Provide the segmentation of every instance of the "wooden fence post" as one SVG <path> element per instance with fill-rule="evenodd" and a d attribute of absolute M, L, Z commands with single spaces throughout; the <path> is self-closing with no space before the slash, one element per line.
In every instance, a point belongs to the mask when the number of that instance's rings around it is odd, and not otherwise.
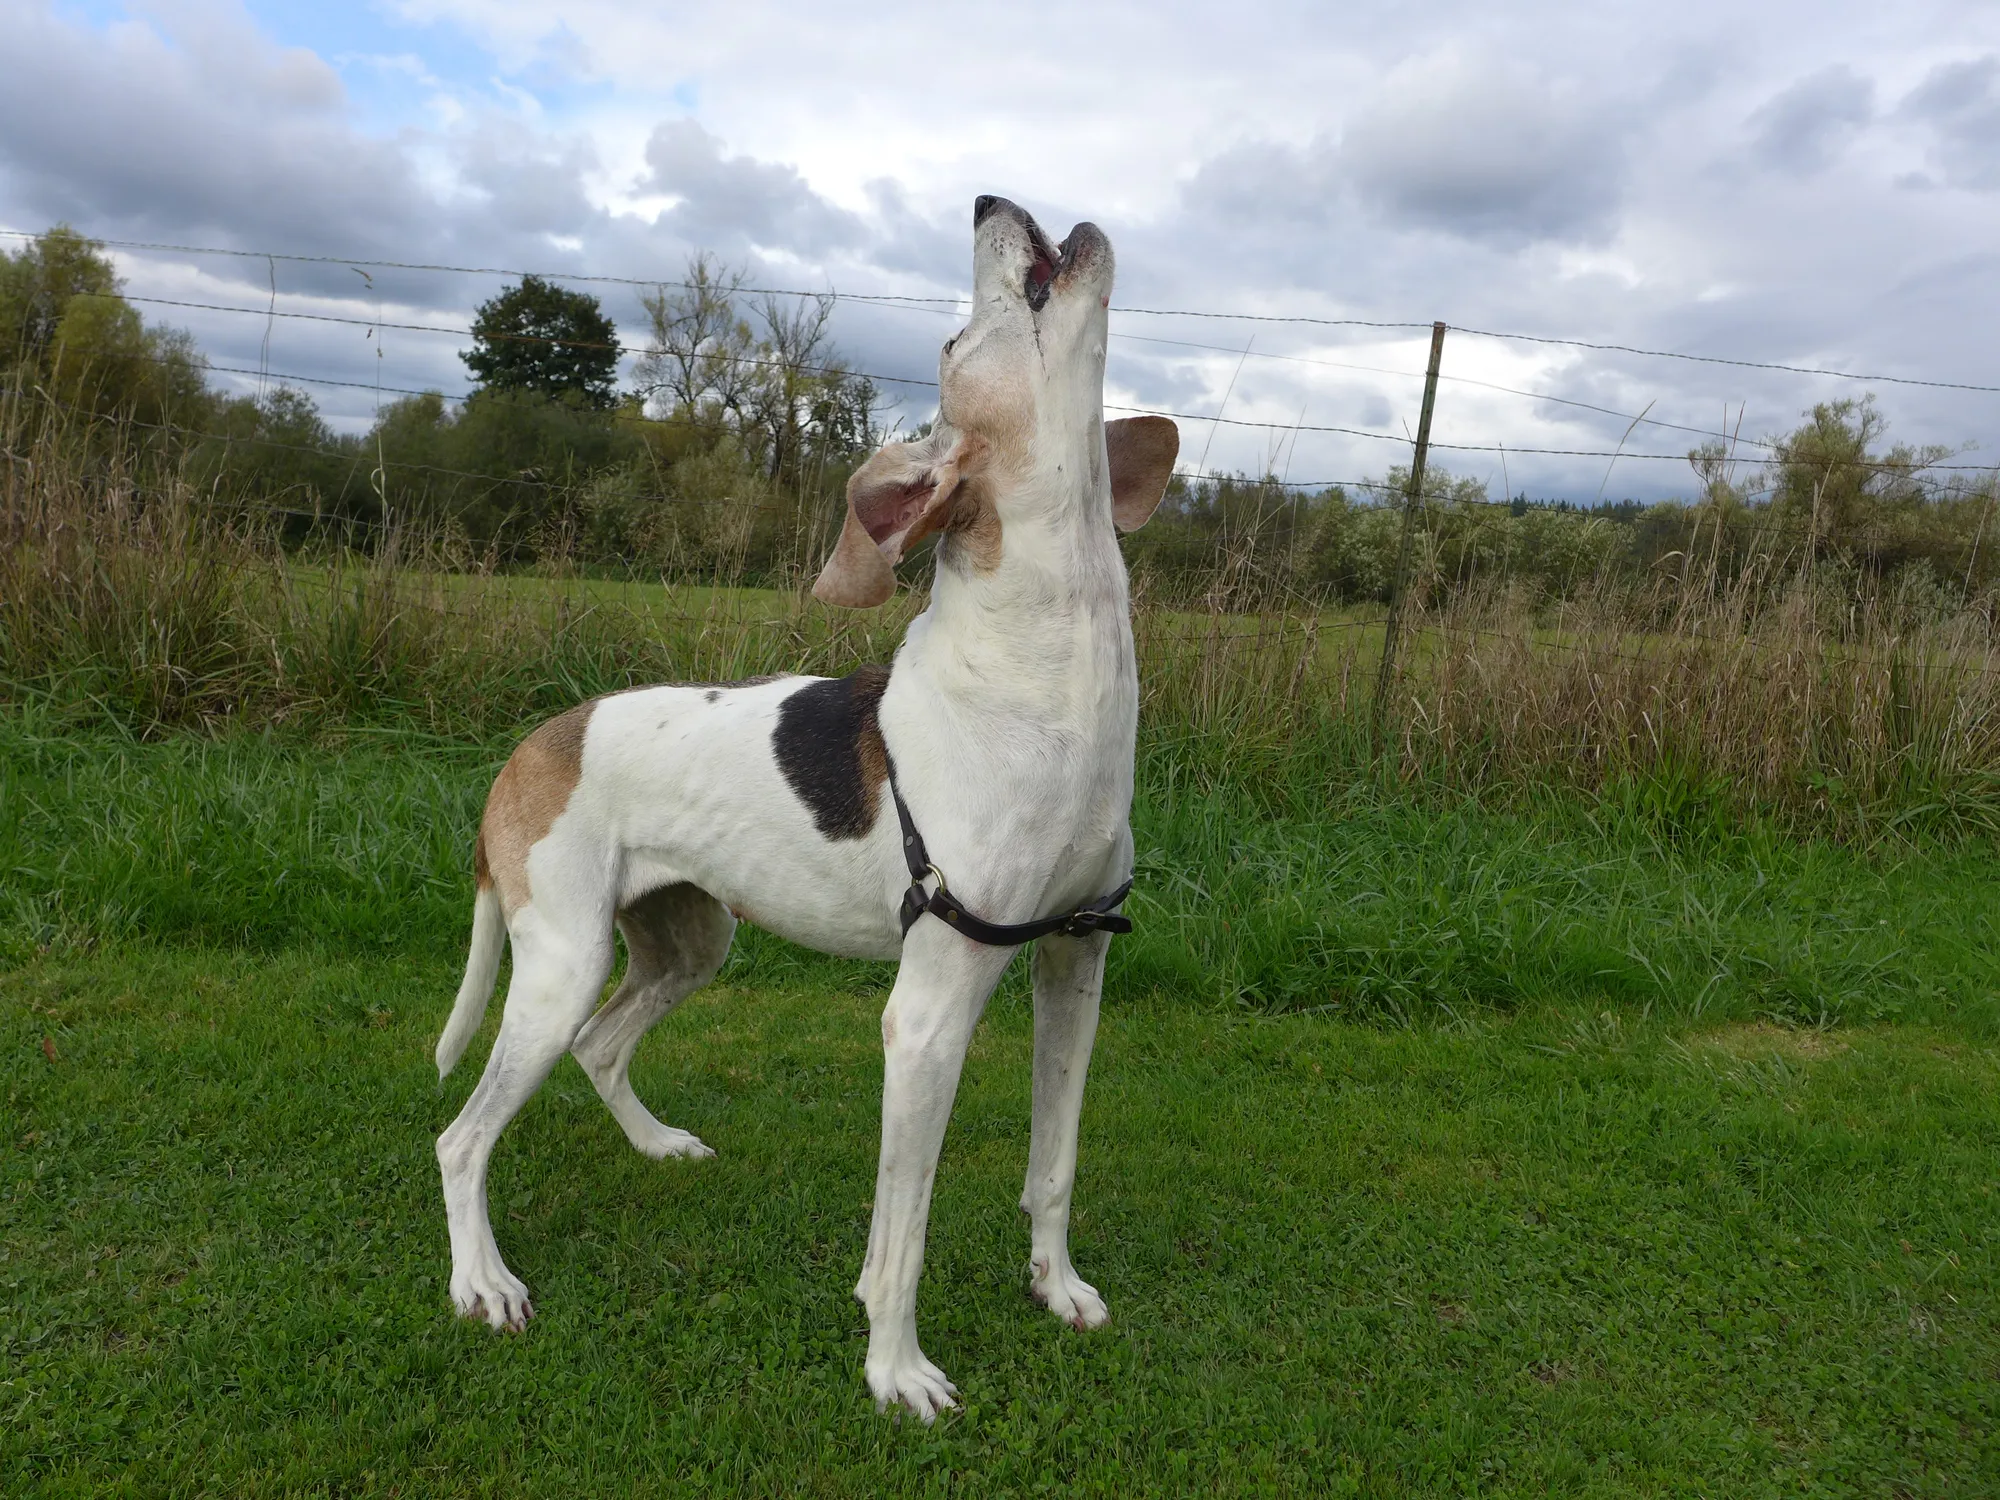
<path fill-rule="evenodd" d="M 1392 579 L 1384 641 L 1373 707 L 1373 742 L 1377 755 L 1381 753 L 1385 714 L 1395 669 L 1416 519 L 1421 503 L 1434 403 L 1446 325 L 1442 320 L 1433 324 L 1429 361 L 1407 494 L 1396 566 Z"/>

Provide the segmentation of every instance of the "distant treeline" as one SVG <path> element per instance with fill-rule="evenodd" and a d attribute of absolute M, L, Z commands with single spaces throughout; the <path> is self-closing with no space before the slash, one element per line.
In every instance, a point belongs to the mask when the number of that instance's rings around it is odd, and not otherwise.
<path fill-rule="evenodd" d="M 811 564 L 837 527 L 847 475 L 884 438 L 872 383 L 847 370 L 828 333 L 832 298 L 750 297 L 740 274 L 698 255 L 675 286 L 642 298 L 648 344 L 622 380 L 615 326 L 594 297 L 529 277 L 481 306 L 465 361 L 477 387 L 463 402 L 428 393 L 387 402 L 366 434 L 335 434 L 309 395 L 278 383 L 259 396 L 226 396 L 209 387 L 204 357 L 187 334 L 148 324 L 127 300 L 102 246 L 60 227 L 0 259 L 0 346 L 10 482 L 18 482 L 30 451 L 61 451 L 68 463 L 168 471 L 198 488 L 218 516 L 268 524 L 293 544 L 334 540 L 367 550 L 386 525 L 417 526 L 453 538 L 469 561 L 753 579 L 786 577 Z M 1690 494 L 1676 502 L 1573 505 L 1489 498 L 1484 482 L 1431 469 L 1417 518 L 1413 580 L 1428 593 L 1492 586 L 1551 601 L 1609 584 L 1733 582 L 1749 571 L 1930 613 L 1990 602 L 1999 584 L 1993 476 L 1944 478 L 1946 450 L 1889 443 L 1880 411 L 1867 398 L 1817 405 L 1751 463 L 1713 443 L 1690 452 Z M 1399 544 L 1407 473 L 1392 469 L 1377 487 L 1298 493 L 1267 477 L 1176 479 L 1156 520 L 1125 543 L 1140 585 L 1159 597 L 1255 607 L 1283 600 L 1359 602 L 1386 598 Z"/>
<path fill-rule="evenodd" d="M 1485 588 L 1518 591 L 1535 600 L 1561 600 L 1583 592 L 1662 585 L 1663 595 L 1684 600 L 1689 583 L 1722 591 L 1755 574 L 1775 590 L 1807 577 L 1822 594 L 1896 604 L 1902 614 L 1939 615 L 1972 604 L 1993 611 L 2000 581 L 1995 477 L 1933 474 L 1948 451 L 1886 444 L 1881 413 L 1868 398 L 1815 405 L 1797 429 L 1773 439 L 1766 459 L 1732 463 L 1718 443 L 1689 454 L 1696 485 L 1690 498 L 1649 504 L 1626 500 L 1588 505 L 1489 499 L 1485 482 L 1430 467 L 1414 523 L 1412 585 L 1420 594 Z M 1387 599 L 1400 542 L 1409 471 L 1397 467 L 1377 486 L 1357 494 L 1338 487 L 1299 496 L 1268 479 L 1175 480 L 1156 522 L 1126 540 L 1135 574 L 1173 598 L 1212 593 L 1247 603 L 1297 597 L 1349 602 Z"/>
<path fill-rule="evenodd" d="M 643 571 L 768 573 L 792 566 L 838 521 L 847 475 L 882 440 L 873 383 L 847 371 L 828 334 L 832 298 L 749 298 L 740 275 L 699 256 L 686 268 L 685 285 L 641 298 L 651 333 L 629 379 L 619 382 L 617 332 L 595 298 L 530 277 L 481 306 L 465 361 L 477 383 L 469 400 L 414 394 L 386 402 L 365 434 L 336 434 L 307 393 L 275 381 L 262 396 L 226 396 L 207 385 L 206 360 L 187 333 L 148 325 L 128 301 L 101 246 L 61 227 L 0 258 L 0 351 L 7 445 L 17 456 L 54 442 L 66 461 L 167 471 L 200 489 L 220 517 L 264 518 L 295 542 L 332 536 L 365 548 L 386 524 L 413 525 L 458 537 L 469 556 L 506 565 L 560 556 L 573 563 Z"/>

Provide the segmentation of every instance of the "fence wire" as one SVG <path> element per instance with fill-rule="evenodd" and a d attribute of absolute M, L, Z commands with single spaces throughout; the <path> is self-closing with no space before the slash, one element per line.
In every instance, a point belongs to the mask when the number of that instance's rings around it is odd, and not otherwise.
<path fill-rule="evenodd" d="M 550 280 L 654 289 L 691 287 L 683 280 L 478 266 L 105 238 L 96 244 L 142 253 L 333 265 L 434 274 L 517 277 L 536 275 Z M 1621 342 L 1453 325 L 1453 332 L 1475 337 L 1844 380 L 1980 393 L 2000 393 L 2000 385 L 1905 375 L 1871 374 L 1771 360 L 1652 348 Z M 1293 435 L 1308 433 L 1408 445 L 1407 435 L 1348 425 L 1231 417 L 1224 412 L 1192 413 L 1155 406 L 1108 405 L 1107 409 L 1129 414 L 1166 416 L 1177 421 Z M 1534 391 L 1443 371 L 1439 378 L 1641 425 L 1772 452 L 1770 443 L 1721 430 L 1673 422 L 1543 391 Z M 1429 322 L 1183 308 L 1118 308 L 1127 315 L 1415 332 L 1432 326 Z M 133 297 L 128 300 L 273 319 L 277 317 L 470 338 L 471 329 L 276 308 L 275 278 L 270 306 L 252 307 L 178 299 Z M 1687 463 L 1689 454 L 1589 447 L 1453 441 L 1445 436 L 1432 445 L 1441 451 L 1486 455 Z M 963 297 L 782 287 L 744 286 L 730 289 L 733 295 L 834 299 L 858 304 L 923 308 L 949 313 L 968 304 Z M 1183 345 L 1193 350 L 1324 366 L 1406 378 L 1421 378 L 1419 372 L 1349 364 L 1317 357 L 1116 334 L 1145 342 Z M 402 395 L 440 394 L 430 389 L 212 364 L 217 373 Z M 838 373 L 911 389 L 936 388 L 934 379 L 820 366 L 801 373 Z M 1937 462 L 1924 465 L 1926 472 L 1985 473 L 1994 465 Z M 4 230 L 0 234 L 25 240 L 39 237 L 28 231 Z M 727 356 L 732 362 L 769 363 L 746 356 Z M 1872 467 L 1887 473 L 1898 466 L 1884 463 Z"/>

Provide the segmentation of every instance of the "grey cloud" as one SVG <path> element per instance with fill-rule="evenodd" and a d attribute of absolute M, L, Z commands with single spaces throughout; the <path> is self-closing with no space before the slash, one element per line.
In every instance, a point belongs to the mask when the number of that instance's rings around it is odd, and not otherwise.
<path fill-rule="evenodd" d="M 48 216 L 210 230 L 223 227 L 290 238 L 339 226 L 350 230 L 408 213 L 412 175 L 397 152 L 347 131 L 334 107 L 339 85 L 320 69 L 213 22 L 178 45 L 134 27 L 102 38 L 58 22 L 40 7 L 14 4 L 0 23 L 10 40 L 0 59 L 0 164 L 15 186 L 11 198 Z"/>
<path fill-rule="evenodd" d="M 1387 399 L 1378 393 L 1362 398 L 1354 410 L 1354 421 L 1361 426 L 1377 429 L 1387 429 L 1394 420 L 1394 413 Z"/>
<path fill-rule="evenodd" d="M 1844 65 L 1823 69 L 1787 87 L 1755 112 L 1750 121 L 1753 128 L 1750 151 L 1753 158 L 1764 165 L 1803 176 L 1824 170 L 1874 113 L 1872 83 Z"/>
<path fill-rule="evenodd" d="M 1186 183 L 1182 194 L 1192 212 L 1217 220 L 1225 231 L 1244 225 L 1283 225 L 1294 228 L 1320 227 L 1336 217 L 1346 190 L 1332 144 L 1322 138 L 1302 147 L 1262 141 L 1242 142 L 1204 161 Z"/>
<path fill-rule="evenodd" d="M 1939 65 L 1901 102 L 1899 113 L 1930 128 L 1933 138 L 1933 161 L 1943 181 L 1950 186 L 1982 190 L 2000 189 L 2000 58 L 1991 55 L 1974 60 Z"/>
<path fill-rule="evenodd" d="M 821 262 L 838 252 L 841 282 L 881 281 L 877 252 L 890 263 L 958 280 L 964 236 L 945 236 L 887 183 L 871 196 L 870 224 L 817 196 L 794 169 L 727 154 L 713 138 L 668 127 L 655 134 L 650 160 L 660 185 L 683 200 L 657 222 L 610 213 L 590 202 L 585 184 L 596 163 L 594 149 L 493 108 L 477 108 L 457 127 L 375 138 L 354 124 L 337 76 L 309 53 L 275 47 L 239 18 L 199 6 L 164 23 L 98 32 L 58 18 L 34 0 L 0 0 L 0 223 L 33 229 L 63 219 L 101 236 L 375 259 L 672 277 L 697 245 L 749 261 L 757 248 Z M 450 341 L 399 332 L 388 336 L 385 362 L 359 332 L 278 322 L 270 368 L 371 384 L 379 370 L 386 385 L 464 387 Z M 279 261 L 273 269 L 280 291 L 350 298 L 432 310 L 448 323 L 498 287 L 500 279 L 374 268 L 366 285 L 345 265 Z M 932 374 L 943 333 L 920 322 L 882 333 L 842 315 L 856 363 L 894 374 Z M 181 315 L 219 365 L 258 365 L 262 320 L 189 310 Z M 266 271 L 263 261 L 200 259 L 201 270 L 245 284 L 216 300 L 262 304 Z M 360 421 L 373 406 L 369 392 L 310 387 L 331 416 Z M 626 321 L 637 315 L 636 295 L 603 287 L 606 310 Z M 160 291 L 138 265 L 133 290 Z M 783 281 L 813 280 L 790 264 Z"/>
<path fill-rule="evenodd" d="M 661 216 L 661 223 L 689 242 L 735 255 L 751 247 L 815 256 L 854 247 L 867 237 L 861 220 L 818 195 L 795 168 L 750 157 L 725 155 L 722 142 L 689 118 L 660 124 L 645 147 L 649 171 L 639 187 L 680 200 Z"/>
<path fill-rule="evenodd" d="M 1186 362 L 1162 359 L 1159 350 L 1113 341 L 1107 372 L 1110 380 L 1136 392 L 1142 401 L 1171 410 L 1191 412 L 1215 411 L 1219 394 L 1206 374 Z"/>
<path fill-rule="evenodd" d="M 520 234 L 570 234 L 599 216 L 583 191 L 583 175 L 595 165 L 595 151 L 580 143 L 549 140 L 512 121 L 501 120 L 467 139 L 458 162 L 463 182 L 486 195 L 488 211 L 497 223 Z"/>
<path fill-rule="evenodd" d="M 589 144 L 550 133 L 498 108 L 479 108 L 444 132 L 408 130 L 385 140 L 358 129 L 337 76 L 311 53 L 274 46 L 239 15 L 204 6 L 176 12 L 156 30 L 133 25 L 102 33 L 62 19 L 34 0 L 0 0 L 0 210 L 26 228 L 66 219 L 110 238 L 158 239 L 402 261 L 453 262 L 649 276 L 673 273 L 696 246 L 747 261 L 774 254 L 789 262 L 785 280 L 801 280 L 797 261 L 839 271 L 847 282 L 919 275 L 953 284 L 963 275 L 964 240 L 918 212 L 893 182 L 871 187 L 867 220 L 818 195 L 795 168 L 734 154 L 689 120 L 660 125 L 648 143 L 648 186 L 680 200 L 654 222 L 611 214 L 590 201 L 585 183 L 597 160 Z M 375 270 L 370 288 L 391 300 L 415 306 L 455 307 L 491 288 L 431 274 Z M 289 264 L 280 275 L 283 288 L 347 296 L 357 283 L 346 267 Z"/>
<path fill-rule="evenodd" d="M 1321 136 L 1303 145 L 1251 140 L 1235 144 L 1203 162 L 1183 185 L 1183 201 L 1189 212 L 1222 220 L 1229 233 L 1299 241 L 1304 231 L 1331 232 L 1344 240 L 1368 221 L 1396 231 L 1440 231 L 1460 241 L 1510 251 L 1539 242 L 1595 240 L 1611 229 L 1622 198 L 1627 129 L 1611 112 L 1504 65 L 1488 66 L 1450 54 L 1409 63 L 1391 71 L 1375 95 L 1356 106 L 1339 138 Z M 1328 246 L 1315 247 L 1323 265 Z"/>
<path fill-rule="evenodd" d="M 1607 109 L 1567 95 L 1549 79 L 1538 79 L 1503 65 L 1450 54 L 1408 63 L 1391 72 L 1379 94 L 1351 117 L 1338 148 L 1337 165 L 1362 200 L 1394 223 L 1442 230 L 1465 238 L 1507 244 L 1596 238 L 1609 227 L 1620 200 L 1625 131 Z"/>
<path fill-rule="evenodd" d="M 869 203 L 879 227 L 880 239 L 871 260 L 883 270 L 913 274 L 941 285 L 954 286 L 966 279 L 969 271 L 969 242 L 966 232 L 973 208 L 969 201 L 962 206 L 962 217 L 948 215 L 944 223 L 926 216 L 912 204 L 901 185 L 890 179 L 878 179 L 865 185 Z"/>

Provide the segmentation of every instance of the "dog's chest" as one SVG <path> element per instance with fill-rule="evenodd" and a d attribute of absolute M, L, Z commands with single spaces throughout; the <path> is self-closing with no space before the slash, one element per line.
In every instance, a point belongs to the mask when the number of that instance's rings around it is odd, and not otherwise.
<path fill-rule="evenodd" d="M 957 888 L 994 893 L 995 898 L 1024 903 L 1014 916 L 1031 915 L 1043 897 L 1080 899 L 1098 894 L 1106 867 L 1116 862 L 1127 838 L 1132 782 L 1135 693 L 1080 678 L 1036 682 L 1030 690 L 969 694 L 938 690 L 899 661 L 881 708 L 882 729 L 906 798 L 931 853 Z"/>

